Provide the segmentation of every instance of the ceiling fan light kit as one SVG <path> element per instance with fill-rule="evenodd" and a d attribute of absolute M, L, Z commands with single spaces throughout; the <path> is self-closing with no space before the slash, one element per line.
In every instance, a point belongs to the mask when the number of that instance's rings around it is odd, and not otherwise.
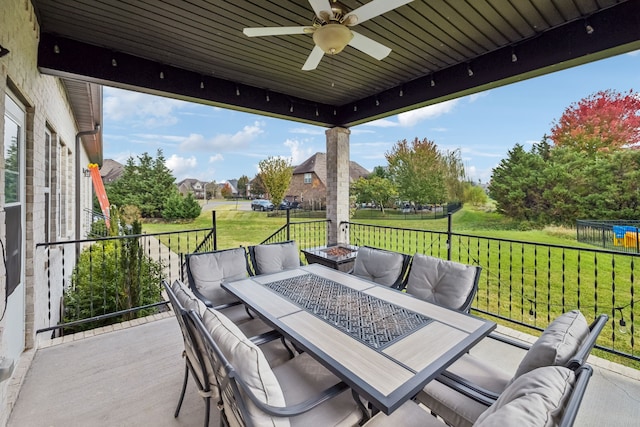
<path fill-rule="evenodd" d="M 324 53 L 333 55 L 341 52 L 351 40 L 353 36 L 352 32 L 344 25 L 331 23 L 332 24 L 327 24 L 317 29 L 313 34 L 314 43 L 321 48 Z"/>
<path fill-rule="evenodd" d="M 317 68 L 324 54 L 334 55 L 340 53 L 348 45 L 380 61 L 390 54 L 391 49 L 372 39 L 347 28 L 364 22 L 411 2 L 412 0 L 373 0 L 348 13 L 343 4 L 338 1 L 320 0 L 308 0 L 315 14 L 311 26 L 244 28 L 243 33 L 249 37 L 253 37 L 279 35 L 312 34 L 315 45 L 301 70 L 313 70 Z"/>

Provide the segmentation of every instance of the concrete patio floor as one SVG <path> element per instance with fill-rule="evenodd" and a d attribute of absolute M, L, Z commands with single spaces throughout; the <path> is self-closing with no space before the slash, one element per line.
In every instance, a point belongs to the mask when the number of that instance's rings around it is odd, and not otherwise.
<path fill-rule="evenodd" d="M 42 342 L 34 357 L 9 420 L 8 427 L 65 426 L 202 426 L 204 421 L 204 404 L 190 381 L 179 418 L 173 416 L 184 374 L 184 362 L 181 356 L 183 347 L 181 334 L 176 320 L 169 314 L 161 315 L 108 328 L 99 331 Z M 592 356 L 590 362 L 594 367 L 594 372 L 575 426 L 636 426 L 640 417 L 640 372 Z M 495 352 L 490 340 L 485 340 L 472 351 L 485 354 L 507 369 L 515 369 L 522 356 L 521 350 Z M 218 413 L 214 403 L 211 412 L 210 426 L 219 426 Z M 532 339 L 532 337 L 515 333 L 522 338 Z"/>

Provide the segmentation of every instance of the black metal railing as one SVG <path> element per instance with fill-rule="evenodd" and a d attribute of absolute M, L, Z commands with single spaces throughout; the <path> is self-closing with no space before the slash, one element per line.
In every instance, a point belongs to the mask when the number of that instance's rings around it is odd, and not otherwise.
<path fill-rule="evenodd" d="M 620 252 L 640 253 L 640 237 L 639 232 L 640 224 L 640 220 L 576 220 L 577 241 Z"/>
<path fill-rule="evenodd" d="M 299 249 L 301 250 L 306 248 L 318 246 L 326 244 L 327 238 L 328 228 L 330 221 L 326 219 L 305 221 L 291 221 L 292 214 L 287 209 L 286 223 L 271 235 L 261 242 L 262 244 L 269 243 L 280 242 L 290 240 L 295 240 Z"/>
<path fill-rule="evenodd" d="M 380 208 L 373 208 L 367 207 L 363 208 L 359 208 L 355 211 L 353 219 L 374 219 L 383 218 L 386 220 L 430 220 L 446 218 L 448 215 L 456 212 L 462 208 L 462 204 L 458 202 L 435 206 L 429 205 L 404 207 L 400 206 L 395 208 L 386 208 L 383 216 Z"/>
<path fill-rule="evenodd" d="M 186 231 L 128 235 L 37 244 L 36 264 L 45 266 L 44 272 L 38 272 L 36 280 L 47 285 L 47 326 L 38 330 L 37 333 L 52 331 L 54 335 L 75 332 L 148 315 L 163 309 L 167 302 L 162 296 L 160 283 L 163 278 L 170 282 L 182 277 L 182 267 L 184 255 L 192 252 L 213 250 L 217 248 L 214 212 L 213 227 Z"/>
<path fill-rule="evenodd" d="M 558 315 L 568 310 L 579 309 L 589 320 L 601 313 L 609 314 L 611 320 L 597 341 L 599 349 L 640 362 L 640 349 L 636 343 L 640 333 L 640 305 L 635 294 L 636 280 L 640 273 L 640 255 L 607 250 L 544 244 L 453 233 L 450 220 L 449 232 L 441 232 L 380 226 L 347 222 L 341 223 L 341 229 L 348 237 L 351 244 L 375 246 L 412 255 L 416 252 L 483 267 L 477 295 L 472 306 L 474 311 L 534 330 L 541 330 Z"/>

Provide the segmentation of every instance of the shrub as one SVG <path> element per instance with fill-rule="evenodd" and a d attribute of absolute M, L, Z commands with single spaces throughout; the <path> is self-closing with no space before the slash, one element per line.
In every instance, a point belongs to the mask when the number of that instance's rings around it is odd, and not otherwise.
<path fill-rule="evenodd" d="M 72 274 L 71 285 L 64 293 L 64 314 L 63 318 L 65 323 L 146 305 L 162 301 L 161 293 L 162 265 L 146 257 L 136 238 L 124 238 L 120 239 L 97 242 L 82 251 L 78 262 Z M 154 308 L 138 311 L 70 327 L 64 328 L 64 333 L 72 333 L 120 322 L 138 317 L 143 317 L 158 310 Z M 136 221 L 127 234 L 139 234 L 141 226 Z"/>

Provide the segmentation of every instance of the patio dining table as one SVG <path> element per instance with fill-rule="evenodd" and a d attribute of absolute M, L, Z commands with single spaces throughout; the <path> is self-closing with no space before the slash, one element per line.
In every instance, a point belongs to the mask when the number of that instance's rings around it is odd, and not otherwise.
<path fill-rule="evenodd" d="M 378 409 L 388 415 L 415 395 L 430 381 L 495 328 L 495 323 L 420 300 L 402 292 L 317 264 L 312 264 L 289 270 L 223 283 L 222 287 L 236 296 L 265 320 L 317 360 Z"/>

